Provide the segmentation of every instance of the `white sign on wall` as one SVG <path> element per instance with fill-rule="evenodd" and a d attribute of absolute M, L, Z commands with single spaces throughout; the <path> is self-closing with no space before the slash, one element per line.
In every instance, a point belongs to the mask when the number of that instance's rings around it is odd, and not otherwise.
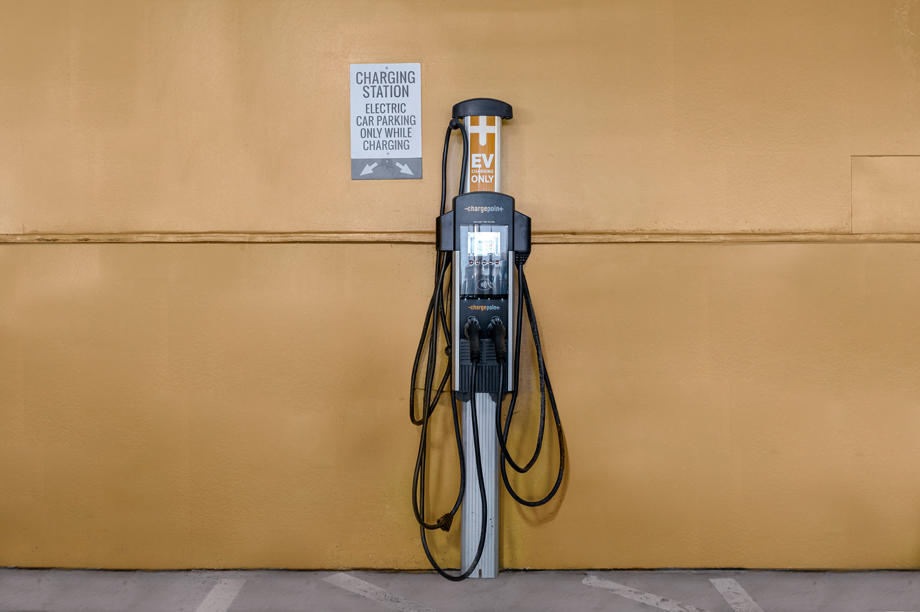
<path fill-rule="evenodd" d="M 352 179 L 418 179 L 422 177 L 420 63 L 394 63 L 390 64 L 350 64 L 351 174 Z"/>

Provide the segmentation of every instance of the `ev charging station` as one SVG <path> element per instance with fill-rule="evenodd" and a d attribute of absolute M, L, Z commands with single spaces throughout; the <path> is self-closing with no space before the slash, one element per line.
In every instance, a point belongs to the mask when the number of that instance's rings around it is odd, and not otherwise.
<path fill-rule="evenodd" d="M 523 267 L 531 251 L 531 218 L 515 210 L 515 199 L 501 192 L 501 123 L 514 117 L 511 105 L 491 98 L 478 98 L 456 103 L 445 137 L 442 165 L 441 209 L 436 225 L 437 258 L 432 293 L 412 371 L 410 395 L 410 420 L 421 428 L 419 449 L 413 479 L 413 507 L 420 529 L 423 548 L 435 571 L 453 581 L 470 577 L 495 578 L 499 570 L 499 474 L 512 499 L 526 506 L 539 506 L 549 501 L 558 491 L 564 474 L 565 448 L 562 427 L 542 351 L 535 315 Z M 460 472 L 460 487 L 452 509 L 432 523 L 425 518 L 429 419 L 446 389 L 450 396 Z M 523 311 L 526 306 L 537 357 L 541 396 L 541 419 L 535 449 L 529 461 L 520 466 L 511 456 L 506 445 L 517 399 Z M 533 501 L 519 496 L 508 477 L 507 466 L 522 474 L 532 469 L 542 449 L 545 427 L 547 398 L 553 415 L 559 455 L 557 477 L 546 496 Z M 428 546 L 427 531 L 449 531 L 462 505 L 461 574 L 450 575 L 436 562 Z M 451 210 L 446 210 L 446 183 L 448 150 L 453 130 L 459 130 L 464 143 L 459 189 Z M 421 415 L 417 415 L 416 400 L 419 366 L 427 343 Z M 447 363 L 437 385 L 437 360 L 443 339 Z M 502 421 L 503 400 L 509 392 L 511 398 Z"/>

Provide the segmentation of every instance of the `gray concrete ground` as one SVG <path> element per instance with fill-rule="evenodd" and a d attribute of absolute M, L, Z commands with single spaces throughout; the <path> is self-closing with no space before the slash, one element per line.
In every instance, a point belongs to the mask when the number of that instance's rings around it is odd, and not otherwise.
<path fill-rule="evenodd" d="M 558 571 L 502 572 L 497 579 L 452 583 L 429 573 L 347 571 L 164 571 L 160 572 L 0 569 L 0 611 L 168 611 L 212 612 L 262 610 L 378 611 L 383 610 L 493 611 L 498 610 L 558 611 L 569 610 L 640 612 L 879 612 L 900 611 L 920 612 L 920 572 L 788 572 L 766 571 Z"/>

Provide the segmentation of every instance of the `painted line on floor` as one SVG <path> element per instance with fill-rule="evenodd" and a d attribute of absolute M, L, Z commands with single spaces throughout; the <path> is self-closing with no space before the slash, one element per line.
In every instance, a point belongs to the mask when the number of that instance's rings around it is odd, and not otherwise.
<path fill-rule="evenodd" d="M 582 583 L 589 586 L 606 589 L 622 597 L 669 612 L 706 612 L 708 611 L 678 601 L 662 597 L 594 576 L 590 575 L 583 579 Z"/>
<path fill-rule="evenodd" d="M 225 612 L 233 603 L 245 583 L 245 579 L 220 579 L 214 586 L 197 608 L 195 612 Z"/>
<path fill-rule="evenodd" d="M 375 585 L 345 573 L 341 572 L 323 578 L 324 581 L 339 588 L 361 596 L 367 599 L 375 601 L 388 608 L 404 612 L 434 612 L 434 610 L 418 603 L 393 594 Z"/>
<path fill-rule="evenodd" d="M 765 612 L 761 608 L 737 581 L 731 578 L 714 578 L 709 580 L 735 612 Z"/>

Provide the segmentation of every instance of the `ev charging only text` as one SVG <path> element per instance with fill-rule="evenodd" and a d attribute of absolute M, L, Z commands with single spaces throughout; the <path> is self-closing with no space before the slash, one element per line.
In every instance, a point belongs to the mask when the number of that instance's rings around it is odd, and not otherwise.
<path fill-rule="evenodd" d="M 471 167 L 474 171 L 478 170 L 487 172 L 479 173 L 475 172 L 470 174 L 470 181 L 474 183 L 494 183 L 494 174 L 486 173 L 493 169 L 494 154 L 472 154 L 470 162 Z"/>

